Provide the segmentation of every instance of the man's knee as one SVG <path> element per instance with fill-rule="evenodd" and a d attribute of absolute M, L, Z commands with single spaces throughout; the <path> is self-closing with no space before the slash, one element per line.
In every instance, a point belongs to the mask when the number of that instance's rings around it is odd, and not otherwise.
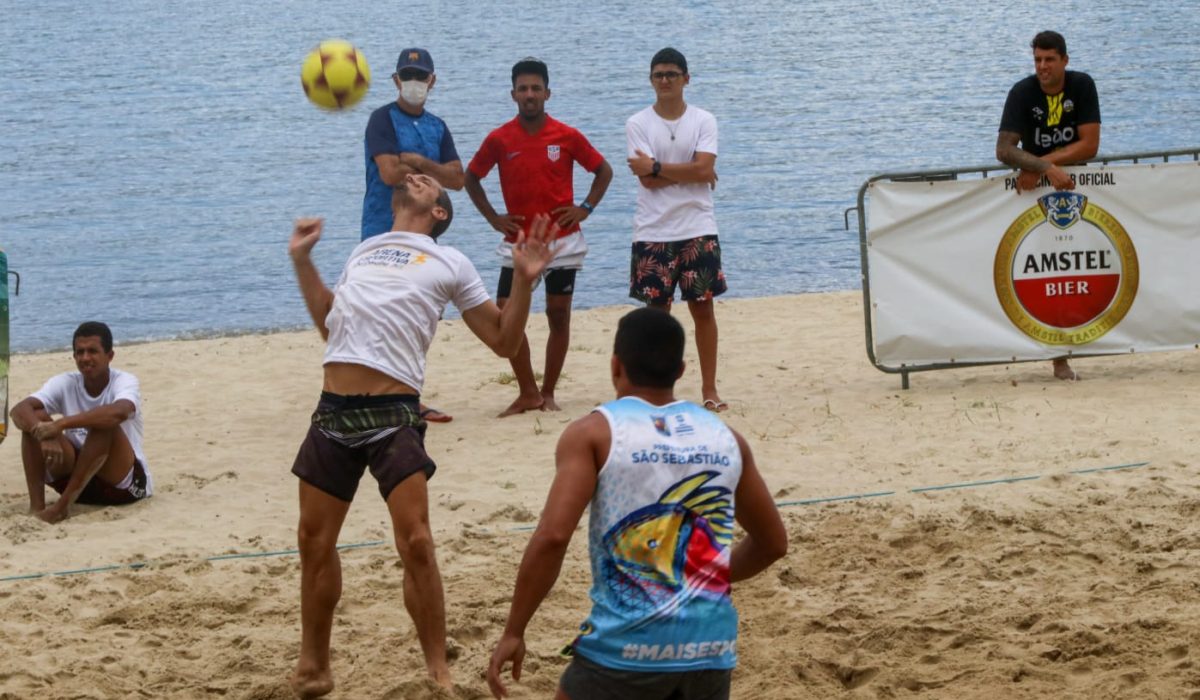
<path fill-rule="evenodd" d="M 297 529 L 297 537 L 300 550 L 311 554 L 326 552 L 335 550 L 337 534 L 336 532 L 331 533 L 329 528 L 322 518 L 312 516 L 306 517 L 302 514 Z"/>
<path fill-rule="evenodd" d="M 435 560 L 434 543 L 431 531 L 427 524 L 410 529 L 404 533 L 396 532 L 396 546 L 399 554 L 406 567 L 424 567 L 432 565 Z"/>
<path fill-rule="evenodd" d="M 564 308 L 546 308 L 546 315 L 550 332 L 555 333 L 569 332 L 571 313 L 571 308 L 568 306 Z"/>
<path fill-rule="evenodd" d="M 688 305 L 689 309 L 694 321 L 711 321 L 715 319 L 714 302 L 710 299 L 705 300 L 689 300 Z"/>

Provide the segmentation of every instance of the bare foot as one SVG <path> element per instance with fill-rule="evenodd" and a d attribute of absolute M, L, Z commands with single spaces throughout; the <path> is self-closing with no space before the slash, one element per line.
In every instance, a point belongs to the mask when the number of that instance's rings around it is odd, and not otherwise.
<path fill-rule="evenodd" d="M 560 407 L 556 402 L 553 394 L 542 394 L 543 402 L 540 410 L 547 411 L 561 411 Z"/>
<path fill-rule="evenodd" d="M 436 670 L 430 668 L 429 673 L 430 678 L 441 687 L 453 693 L 454 687 L 448 667 L 444 667 Z"/>
<path fill-rule="evenodd" d="M 528 411 L 541 409 L 544 404 L 544 400 L 540 393 L 529 396 L 520 396 L 502 412 L 497 415 L 498 418 L 506 417 L 523 413 Z"/>
<path fill-rule="evenodd" d="M 1053 372 L 1055 377 L 1061 380 L 1078 381 L 1081 377 L 1070 366 L 1066 358 L 1058 358 L 1053 360 Z"/>
<path fill-rule="evenodd" d="M 312 698 L 317 698 L 329 694 L 334 688 L 334 684 L 330 670 L 311 670 L 301 671 L 298 667 L 289 679 L 289 684 L 296 697 L 306 700 Z"/>

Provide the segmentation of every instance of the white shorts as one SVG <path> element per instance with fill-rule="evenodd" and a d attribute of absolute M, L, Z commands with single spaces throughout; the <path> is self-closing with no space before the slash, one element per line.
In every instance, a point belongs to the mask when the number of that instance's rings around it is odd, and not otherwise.
<path fill-rule="evenodd" d="M 554 252 L 554 257 L 547 269 L 581 269 L 584 258 L 589 250 L 581 230 L 557 240 L 552 245 Z M 502 239 L 496 251 L 502 260 L 501 267 L 512 267 L 512 244 Z"/>

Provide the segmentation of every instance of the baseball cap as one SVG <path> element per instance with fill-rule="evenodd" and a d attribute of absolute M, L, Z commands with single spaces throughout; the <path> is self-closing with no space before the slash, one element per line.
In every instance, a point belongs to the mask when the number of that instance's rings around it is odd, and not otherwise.
<path fill-rule="evenodd" d="M 415 68 L 430 73 L 434 73 L 434 66 L 432 58 L 427 50 L 419 48 L 411 48 L 401 51 L 397 62 L 396 71 L 397 73 L 406 68 Z"/>

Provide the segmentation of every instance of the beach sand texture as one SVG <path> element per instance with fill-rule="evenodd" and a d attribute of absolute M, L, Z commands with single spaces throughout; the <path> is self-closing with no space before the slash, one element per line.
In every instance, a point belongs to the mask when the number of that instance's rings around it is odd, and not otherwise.
<path fill-rule="evenodd" d="M 729 423 L 747 437 L 787 522 L 792 547 L 784 560 L 734 591 L 742 619 L 733 698 L 1200 698 L 1200 476 L 1193 406 L 1200 397 L 1200 355 L 1184 352 L 1078 360 L 1084 382 L 1056 382 L 1046 362 L 916 374 L 910 391 L 871 367 L 864 354 L 860 294 L 849 292 L 720 302 L 720 381 Z M 288 472 L 320 389 L 321 339 L 312 331 L 118 347 L 114 366 L 137 373 L 143 389 L 148 455 L 158 490 L 150 501 L 126 508 L 77 508 L 69 521 L 52 527 L 27 515 L 18 433 L 0 446 L 0 578 L 112 565 L 112 571 L 0 581 L 0 698 L 284 698 L 299 642 L 298 557 L 282 552 L 295 547 L 296 481 Z M 433 523 L 445 586 L 455 694 L 440 693 L 424 680 L 420 652 L 401 598 L 402 571 L 390 543 L 387 514 L 371 479 L 364 480 L 342 535 L 343 550 L 344 592 L 334 627 L 335 698 L 489 697 L 482 673 L 504 623 L 518 562 L 550 483 L 555 441 L 567 423 L 613 395 L 608 375 L 612 333 L 626 307 L 576 312 L 558 412 L 492 419 L 515 395 L 505 360 L 494 357 L 458 322 L 443 322 L 430 354 L 426 400 L 456 416 L 451 424 L 430 426 L 426 445 L 440 467 L 430 485 Z M 514 698 L 550 698 L 565 661 L 558 655 L 588 611 L 586 537 L 581 523 L 558 584 L 530 625 L 524 678 L 509 686 Z M 13 357 L 13 402 L 72 364 L 66 352 Z M 1036 480 L 921 492 L 910 489 L 1036 475 Z M 678 395 L 700 398 L 694 347 Z M 544 318 L 528 324 L 536 365 L 545 339 Z M 883 492 L 891 495 L 807 504 L 801 501 Z M 1072 472 L 1145 462 L 1145 466 L 1110 471 Z"/>

